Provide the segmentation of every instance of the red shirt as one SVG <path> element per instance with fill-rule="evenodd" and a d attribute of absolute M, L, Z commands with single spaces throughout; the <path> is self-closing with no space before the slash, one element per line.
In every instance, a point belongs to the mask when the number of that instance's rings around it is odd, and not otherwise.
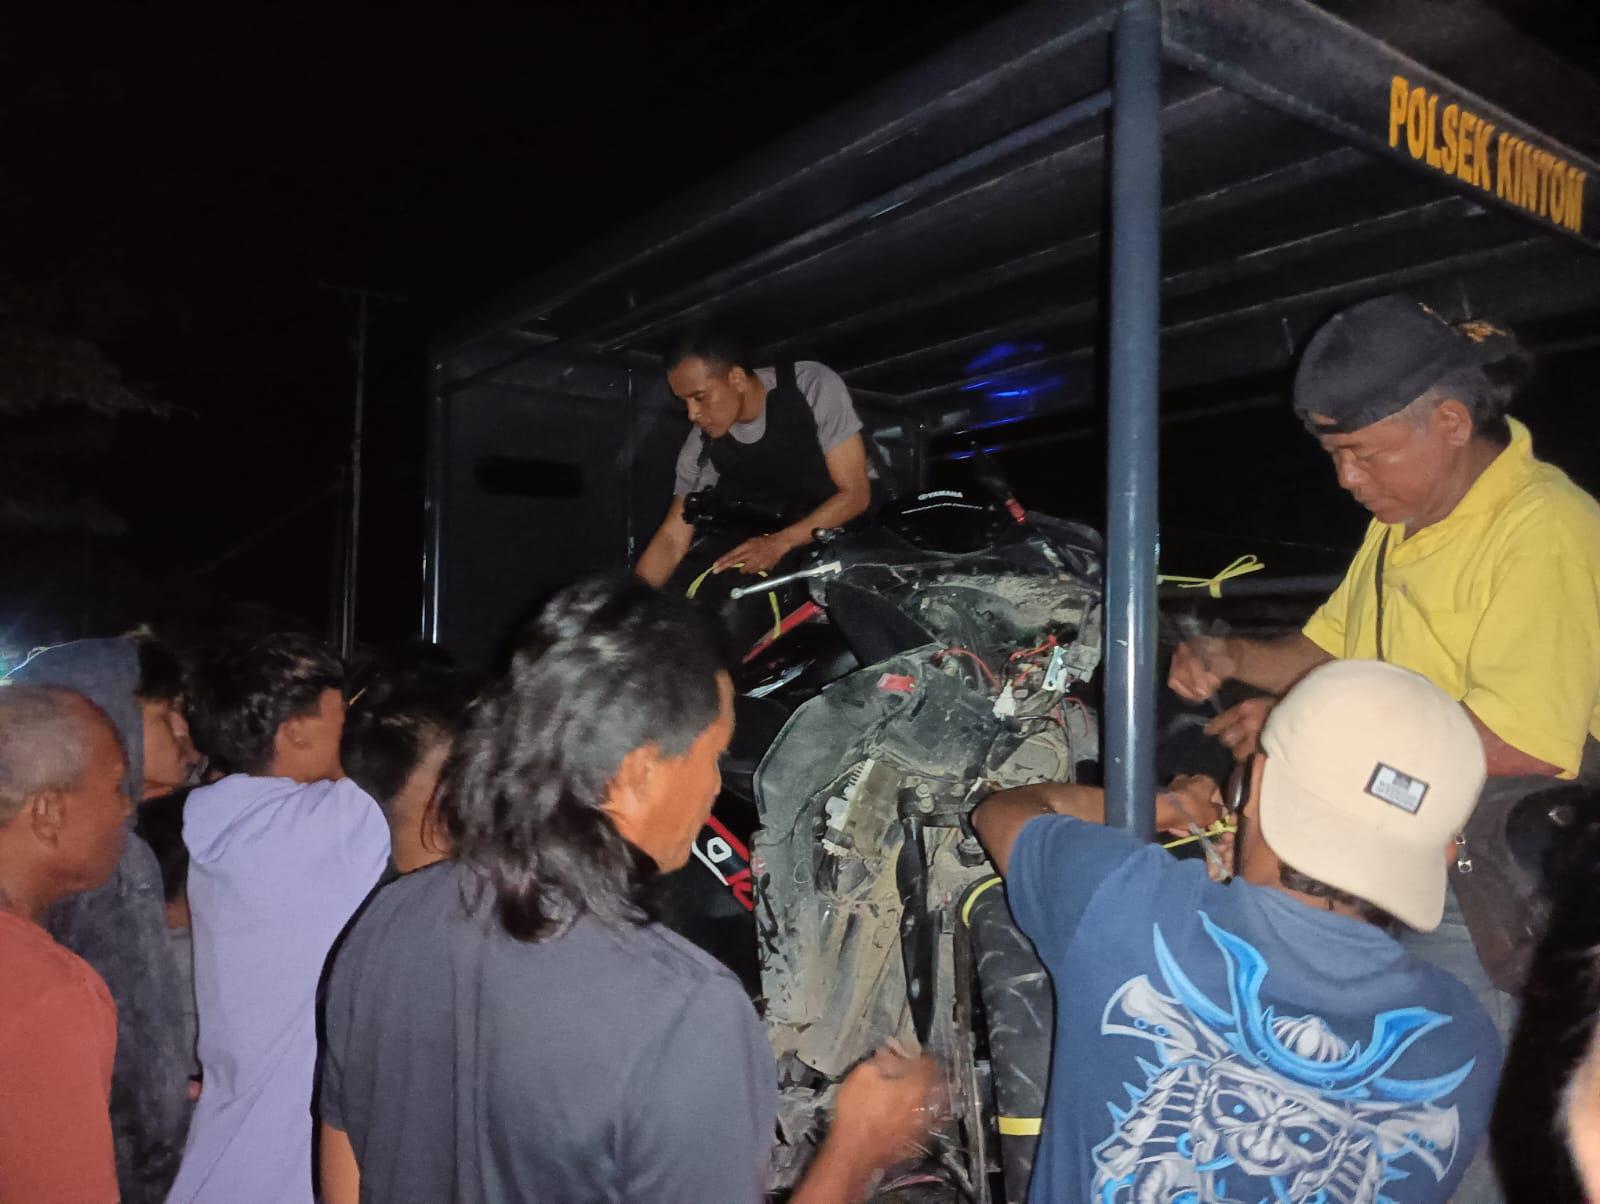
<path fill-rule="evenodd" d="M 116 1040 L 116 1008 L 102 979 L 86 962 L 57 943 L 43 928 L 10 912 L 0 911 L 0 1199 L 7 1204 L 110 1204 L 119 1198 L 108 1104 Z"/>

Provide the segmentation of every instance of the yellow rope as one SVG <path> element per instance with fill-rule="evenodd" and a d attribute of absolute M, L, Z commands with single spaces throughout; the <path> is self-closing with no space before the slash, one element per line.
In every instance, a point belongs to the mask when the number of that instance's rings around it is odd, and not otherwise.
<path fill-rule="evenodd" d="M 772 638 L 776 641 L 782 634 L 782 617 L 775 591 L 768 591 L 767 595 L 773 612 L 774 624 Z"/>
<path fill-rule="evenodd" d="M 1158 583 L 1171 583 L 1185 589 L 1207 589 L 1212 598 L 1222 598 L 1222 586 L 1225 582 L 1265 569 L 1265 565 L 1255 554 L 1247 554 L 1238 558 L 1212 577 L 1206 578 L 1177 575 L 1158 575 Z"/>
<path fill-rule="evenodd" d="M 692 581 L 686 592 L 685 597 L 688 599 L 694 599 L 700 587 L 707 577 L 713 573 L 714 565 L 705 570 Z"/>
<path fill-rule="evenodd" d="M 782 613 L 774 591 L 767 591 L 767 596 L 772 609 L 774 621 L 771 638 L 775 640 L 782 635 Z M 708 576 L 712 574 L 714 565 L 701 572 L 690 584 L 685 595 L 687 599 L 694 599 L 699 589 Z M 757 575 L 762 578 L 768 577 L 768 573 L 760 570 Z M 743 565 L 733 565 L 736 570 Z"/>
<path fill-rule="evenodd" d="M 1182 846 L 1196 841 L 1202 838 L 1212 839 L 1222 835 L 1235 833 L 1237 829 L 1234 822 L 1225 819 L 1216 821 L 1202 833 L 1198 835 L 1189 835 L 1163 843 L 1162 847 L 1170 849 Z"/>

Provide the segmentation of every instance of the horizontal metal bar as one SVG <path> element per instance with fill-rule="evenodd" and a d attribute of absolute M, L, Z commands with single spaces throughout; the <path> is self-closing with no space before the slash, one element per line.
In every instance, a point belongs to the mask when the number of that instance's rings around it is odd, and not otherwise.
<path fill-rule="evenodd" d="M 741 278 L 747 283 L 753 275 L 797 251 L 803 252 L 841 233 L 857 229 L 891 213 L 898 216 L 905 207 L 947 185 L 987 168 L 1103 113 L 1110 108 L 1110 94 L 1103 89 L 864 202 L 819 225 L 766 248 L 752 256 L 581 336 L 590 341 L 612 342 L 622 338 L 635 340 L 648 337 L 695 315 L 703 306 L 724 304 Z M 1098 143 L 1098 136 L 1074 145 L 1074 149 Z M 697 295 L 706 298 L 697 306 L 691 299 Z M 787 263 L 783 270 L 791 270 L 797 264 Z"/>
<path fill-rule="evenodd" d="M 881 305 L 864 309 L 766 345 L 765 353 L 776 358 L 792 348 L 821 345 L 831 338 L 931 309 L 999 285 L 1024 280 L 1076 262 L 1086 262 L 1100 255 L 1101 240 L 1098 229 L 992 266 L 955 277 L 945 283 Z M 1169 233 L 1196 221 L 1311 184 L 1369 161 L 1371 157 L 1350 148 L 1341 148 L 1170 204 L 1164 211 L 1163 225 Z"/>
<path fill-rule="evenodd" d="M 763 284 L 812 260 L 815 256 L 838 248 L 888 216 L 902 218 L 913 203 L 942 187 L 981 170 L 1104 112 L 1111 102 L 1104 89 L 892 189 L 857 204 L 830 219 L 766 247 L 729 266 L 709 274 L 654 301 L 580 332 L 575 332 L 465 378 L 462 386 L 479 382 L 535 354 L 549 354 L 570 345 L 619 347 L 624 341 L 636 341 L 665 330 L 713 307 L 724 307 L 758 275 Z M 1098 137 L 1076 144 L 1076 148 L 1098 146 Z"/>
<path fill-rule="evenodd" d="M 1328 131 L 1340 139 L 1425 175 L 1442 187 L 1500 207 L 1539 227 L 1593 247 L 1600 246 L 1600 168 L 1586 157 L 1384 43 L 1305 0 L 1164 0 L 1164 41 L 1168 57 L 1220 83 Z M 1588 175 L 1583 191 L 1581 228 L 1576 230 L 1517 204 L 1507 196 L 1499 175 L 1501 142 L 1484 143 L 1491 163 L 1465 180 L 1431 151 L 1416 158 L 1404 129 L 1395 137 L 1390 114 L 1391 89 L 1397 76 L 1410 90 L 1421 86 L 1436 102 L 1424 115 L 1429 128 L 1451 104 L 1494 126 L 1494 131 L 1555 155 Z"/>
<path fill-rule="evenodd" d="M 602 331 L 590 330 L 579 337 L 612 341 L 645 338 L 706 314 L 747 293 L 769 289 L 786 274 L 813 265 L 818 258 L 847 249 L 854 241 L 880 233 L 874 228 L 863 228 L 849 237 L 766 272 L 747 271 L 750 261 L 729 268 L 748 277 L 743 282 L 724 287 L 700 301 L 680 308 L 656 320 L 642 324 L 627 324 L 645 310 L 637 310 Z M 1218 116 L 1219 111 L 1242 103 L 1219 86 L 1194 87 L 1192 83 L 1189 91 L 1162 110 L 1163 128 L 1169 132 Z M 1103 137 L 1098 134 L 1027 164 L 1026 171 L 1035 172 L 1045 168 L 1060 172 L 1070 161 L 1096 162 L 1103 156 Z M 922 217 L 941 206 L 963 200 L 973 192 L 994 187 L 997 177 L 982 175 L 958 191 L 944 195 L 917 210 L 898 206 L 895 218 Z M 1101 109 L 1108 103 L 1103 93 L 1079 103 Z M 1019 172 L 1005 179 L 1015 186 Z M 1063 122 L 1063 129 L 1074 123 Z M 691 290 L 679 290 L 681 296 Z"/>
<path fill-rule="evenodd" d="M 1042 0 L 1000 18 L 910 71 L 887 80 L 871 92 L 839 106 L 764 152 L 716 176 L 659 209 L 650 217 L 541 276 L 447 332 L 435 349 L 435 358 L 493 332 L 515 326 L 559 306 L 597 283 L 616 278 L 632 267 L 742 215 L 773 207 L 784 190 L 811 172 L 837 170 L 927 124 L 932 117 L 980 105 L 986 97 L 1010 87 L 1016 77 L 1076 45 L 1109 32 L 1119 5 L 1114 0 Z"/>
<path fill-rule="evenodd" d="M 1463 268 L 1476 267 L 1512 257 L 1542 244 L 1543 240 L 1535 237 L 1475 250 L 1393 271 L 1358 278 L 1284 297 L 1273 298 L 1237 309 L 1175 324 L 1163 331 L 1163 335 L 1193 335 L 1238 320 L 1286 309 L 1321 304 L 1331 308 L 1337 302 L 1370 294 L 1380 289 L 1390 291 Z"/>
<path fill-rule="evenodd" d="M 1209 266 L 1174 273 L 1162 279 L 1163 298 L 1168 300 L 1201 292 L 1209 288 L 1277 271 L 1304 258 L 1377 238 L 1385 238 L 1432 224 L 1450 216 L 1465 216 L 1472 205 L 1461 197 L 1445 197 L 1406 209 L 1400 210 L 1260 248 Z M 1093 300 L 1037 311 L 1023 318 L 874 360 L 846 366 L 831 364 L 845 379 L 889 367 L 910 365 L 931 355 L 982 347 L 997 340 L 1048 329 L 1096 315 L 1099 302 Z"/>
<path fill-rule="evenodd" d="M 1026 434 L 992 443 L 982 444 L 986 453 L 997 454 L 1101 437 L 1104 433 L 1101 411 L 1087 402 L 1082 405 L 1054 411 L 1055 414 L 1069 414 L 1078 409 L 1091 416 L 1092 420 L 1071 429 L 1031 435 Z M 1174 411 L 1162 411 L 1159 419 L 1162 426 L 1238 413 L 1279 407 L 1283 404 L 1283 397 L 1274 393 Z M 932 463 L 955 462 L 970 457 L 970 449 L 953 448 L 930 457 Z M 934 439 L 959 438 L 967 428 L 959 426 L 931 433 Z M 1053 416 L 1049 410 L 1022 421 L 1030 421 Z"/>
<path fill-rule="evenodd" d="M 1268 299 L 1252 305 L 1162 327 L 1162 339 L 1197 333 L 1260 314 L 1319 304 L 1331 307 L 1338 301 L 1398 288 L 1467 267 L 1477 267 L 1516 255 L 1542 244 L 1543 239 L 1536 237 L 1427 262 L 1405 269 L 1355 279 L 1297 294 Z M 961 391 L 962 387 L 983 381 L 993 373 L 965 376 L 898 395 L 905 405 Z M 1035 358 L 1007 366 L 1007 372 L 1057 367 L 1092 355 L 1093 348 L 1085 347 Z"/>

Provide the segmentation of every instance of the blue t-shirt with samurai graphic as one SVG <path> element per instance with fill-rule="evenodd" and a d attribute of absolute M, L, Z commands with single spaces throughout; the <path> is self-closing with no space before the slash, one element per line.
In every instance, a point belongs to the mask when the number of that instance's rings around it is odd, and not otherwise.
<path fill-rule="evenodd" d="M 1029 1201 L 1113 1204 L 1160 1200 L 1166 1204 L 1404 1204 L 1448 1200 L 1486 1131 L 1502 1049 L 1490 1021 L 1465 986 L 1444 972 L 1411 958 L 1393 938 L 1369 924 L 1307 906 L 1274 889 L 1212 883 L 1199 862 L 1182 862 L 1125 834 L 1061 815 L 1028 821 L 1013 847 L 1006 884 L 1013 915 L 1035 945 L 1056 986 L 1057 1011 L 1052 1076 Z"/>

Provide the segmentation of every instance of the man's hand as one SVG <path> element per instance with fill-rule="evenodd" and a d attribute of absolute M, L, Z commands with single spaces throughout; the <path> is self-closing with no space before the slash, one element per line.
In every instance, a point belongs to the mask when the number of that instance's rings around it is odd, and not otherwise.
<path fill-rule="evenodd" d="M 1205 830 L 1228 816 L 1219 785 L 1206 774 L 1193 775 L 1179 775 L 1157 796 L 1155 822 L 1157 831 L 1182 836 L 1192 835 L 1191 824 Z M 1232 873 L 1234 837 L 1230 832 L 1208 838 L 1217 858 L 1206 856 L 1207 874 L 1216 882 L 1225 882 Z"/>
<path fill-rule="evenodd" d="M 1157 794 L 1156 803 L 1155 825 L 1158 831 L 1187 836 L 1191 822 L 1204 829 L 1227 816 L 1219 785 L 1208 774 L 1177 775 L 1168 786 Z"/>
<path fill-rule="evenodd" d="M 1201 702 L 1213 696 L 1224 682 L 1236 676 L 1238 665 L 1226 639 L 1211 637 L 1198 637 L 1179 644 L 1174 652 L 1169 673 L 1168 686 L 1186 701 Z"/>
<path fill-rule="evenodd" d="M 940 1064 L 928 1054 L 911 1058 L 886 1047 L 853 1069 L 842 1082 L 837 1095 L 832 1130 L 843 1141 L 862 1152 L 875 1168 L 886 1166 L 918 1153 L 929 1134 L 940 1124 L 945 1114 L 944 1082 Z"/>
<path fill-rule="evenodd" d="M 719 573 L 729 568 L 737 568 L 744 573 L 751 575 L 770 570 L 790 552 L 800 545 L 786 530 L 745 540 L 718 559 L 713 566 L 713 573 Z"/>
<path fill-rule="evenodd" d="M 1268 716 L 1277 699 L 1271 696 L 1261 696 L 1245 700 L 1214 717 L 1204 728 L 1206 734 L 1214 736 L 1232 752 L 1236 760 L 1243 761 L 1258 750 L 1260 736 Z"/>
<path fill-rule="evenodd" d="M 865 1199 L 878 1172 L 921 1151 L 926 1138 L 944 1119 L 946 1109 L 940 1065 L 930 1056 L 908 1057 L 886 1048 L 852 1070 L 839 1087 L 830 1130 L 805 1176 L 790 1198 L 791 1204 L 848 1204 Z"/>

